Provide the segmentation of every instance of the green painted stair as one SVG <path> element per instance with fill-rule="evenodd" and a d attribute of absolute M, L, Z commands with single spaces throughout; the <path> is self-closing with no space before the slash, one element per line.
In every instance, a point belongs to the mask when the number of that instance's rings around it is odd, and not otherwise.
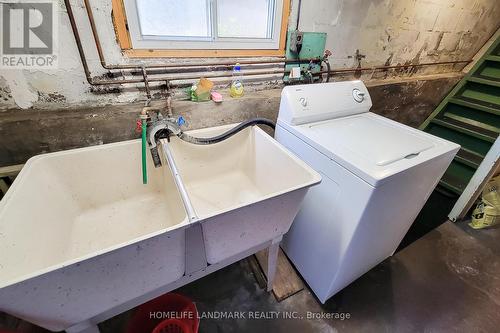
<path fill-rule="evenodd" d="M 460 195 L 467 185 L 485 156 L 500 133 L 500 37 L 492 45 L 485 54 L 454 88 L 419 128 L 424 131 L 457 143 L 462 147 L 440 181 L 439 186 L 456 195 Z"/>

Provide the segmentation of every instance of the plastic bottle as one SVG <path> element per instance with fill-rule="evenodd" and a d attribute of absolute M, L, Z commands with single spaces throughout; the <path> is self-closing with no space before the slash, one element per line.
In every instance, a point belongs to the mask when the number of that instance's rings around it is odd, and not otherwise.
<path fill-rule="evenodd" d="M 239 63 L 238 63 L 234 66 L 233 71 L 233 77 L 232 82 L 230 88 L 230 96 L 234 98 L 240 97 L 244 95 L 243 94 L 244 90 L 242 80 L 243 82 L 243 77 L 241 72 L 241 68 Z"/>

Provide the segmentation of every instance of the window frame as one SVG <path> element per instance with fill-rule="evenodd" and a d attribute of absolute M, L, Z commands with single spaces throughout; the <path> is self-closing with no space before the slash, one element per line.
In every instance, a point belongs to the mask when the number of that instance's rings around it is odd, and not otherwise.
<path fill-rule="evenodd" d="M 192 48 L 192 42 L 186 41 L 179 42 L 168 40 L 167 42 L 172 44 L 172 48 L 164 49 L 155 48 L 154 42 L 159 42 L 156 40 L 152 43 L 140 43 L 134 42 L 137 47 L 133 47 L 132 39 L 134 35 L 140 34 L 138 17 L 131 17 L 127 18 L 126 11 L 126 1 L 128 6 L 132 1 L 135 5 L 135 0 L 117 0 L 112 0 L 113 19 L 117 40 L 124 54 L 130 57 L 241 57 L 266 56 L 285 56 L 286 35 L 290 10 L 290 4 L 291 0 L 276 0 L 275 17 L 275 23 L 273 34 L 276 39 L 271 41 L 269 40 L 265 41 L 261 40 L 249 43 L 246 48 L 242 48 L 240 43 L 233 41 L 227 43 L 222 49 L 219 41 L 217 46 L 211 42 L 204 42 L 196 41 L 199 47 L 200 43 L 211 43 L 203 48 Z M 280 24 L 276 24 L 276 18 L 282 18 Z M 257 48 L 247 48 L 252 44 Z M 281 12 L 277 9 L 281 5 Z M 134 16 L 137 16 L 137 11 L 135 11 Z M 226 37 L 225 40 L 232 39 Z M 212 19 L 216 20 L 215 15 Z M 235 40 L 242 41 L 239 38 Z"/>

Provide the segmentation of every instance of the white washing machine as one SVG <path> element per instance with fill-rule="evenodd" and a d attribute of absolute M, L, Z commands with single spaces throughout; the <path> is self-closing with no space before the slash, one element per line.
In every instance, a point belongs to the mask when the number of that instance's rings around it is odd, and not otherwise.
<path fill-rule="evenodd" d="M 283 249 L 322 303 L 393 253 L 459 149 L 458 145 L 369 112 L 372 105 L 369 93 L 361 81 L 351 81 L 319 84 L 289 86 L 283 89 L 275 136 L 277 140 L 311 166 L 322 175 L 322 183 L 310 189 L 290 230 L 285 236 L 282 245 Z"/>

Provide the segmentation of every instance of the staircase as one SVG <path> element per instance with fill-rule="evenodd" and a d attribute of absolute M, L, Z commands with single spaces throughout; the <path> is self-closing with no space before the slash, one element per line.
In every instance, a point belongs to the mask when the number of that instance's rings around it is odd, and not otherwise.
<path fill-rule="evenodd" d="M 463 191 L 500 133 L 500 37 L 492 45 L 485 54 L 444 99 L 420 127 L 424 131 L 456 143 L 462 147 L 440 181 L 438 186 L 454 195 L 460 196 Z"/>

